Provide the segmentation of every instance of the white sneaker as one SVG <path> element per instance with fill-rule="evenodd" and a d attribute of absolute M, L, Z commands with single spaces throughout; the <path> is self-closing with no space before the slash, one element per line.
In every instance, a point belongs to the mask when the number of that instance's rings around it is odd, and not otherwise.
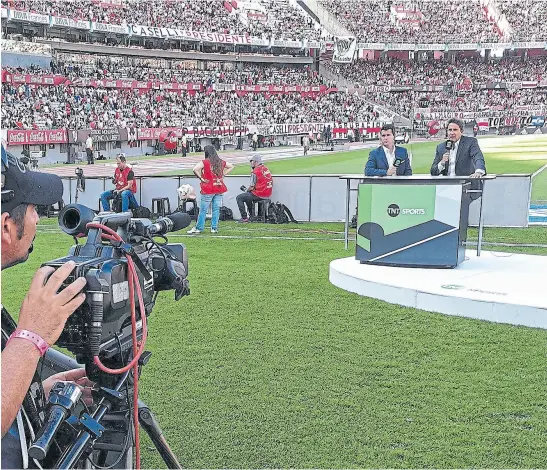
<path fill-rule="evenodd" d="M 199 230 L 195 227 L 194 226 L 191 230 L 187 231 L 187 234 L 199 234 L 202 232 Z"/>
<path fill-rule="evenodd" d="M 211 229 L 211 233 L 213 234 L 217 234 L 218 233 L 218 229 Z"/>

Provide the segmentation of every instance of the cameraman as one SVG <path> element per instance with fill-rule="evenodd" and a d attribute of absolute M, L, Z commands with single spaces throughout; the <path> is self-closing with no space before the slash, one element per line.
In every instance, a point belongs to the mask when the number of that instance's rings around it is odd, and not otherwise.
<path fill-rule="evenodd" d="M 79 278 L 61 291 L 60 287 L 73 270 L 75 264 L 68 262 L 55 271 L 52 267 L 41 267 L 35 275 L 19 312 L 19 319 L 16 325 L 9 313 L 2 307 L 1 328 L 2 332 L 1 375 L 2 386 L 1 395 L 2 468 L 22 468 L 28 464 L 27 442 L 30 436 L 29 427 L 35 432 L 40 424 L 38 414 L 44 406 L 44 399 L 56 381 L 65 380 L 76 381 L 80 386 L 92 385 L 85 376 L 85 369 L 78 369 L 54 375 L 42 382 L 36 373 L 40 358 L 44 355 L 49 346 L 56 342 L 68 317 L 85 301 L 85 294 L 81 293 L 86 283 L 84 278 Z M 43 173 L 26 171 L 23 164 L 12 155 L 6 152 L 2 145 L 1 270 L 26 261 L 33 248 L 33 244 L 39 219 L 36 210 L 36 205 L 51 205 L 60 200 L 63 192 L 62 180 L 57 176 Z M 87 401 L 91 398 L 91 390 L 83 388 Z"/>
<path fill-rule="evenodd" d="M 260 155 L 255 155 L 250 160 L 252 171 L 250 185 L 246 192 L 240 194 L 235 198 L 240 212 L 241 217 L 238 223 L 246 223 L 249 221 L 245 207 L 245 204 L 252 215 L 254 203 L 263 199 L 271 197 L 273 189 L 273 181 L 272 176 L 268 168 L 262 163 L 262 159 Z"/>
<path fill-rule="evenodd" d="M 121 152 L 116 159 L 117 163 L 117 167 L 114 175 L 113 182 L 116 186 L 116 190 L 108 190 L 102 193 L 100 197 L 102 207 L 104 211 L 110 211 L 110 200 L 120 195 L 122 199 L 122 212 L 126 212 L 131 208 L 136 208 L 139 206 L 134 195 L 137 191 L 136 182 L 133 171 L 126 163 L 126 156 Z"/>

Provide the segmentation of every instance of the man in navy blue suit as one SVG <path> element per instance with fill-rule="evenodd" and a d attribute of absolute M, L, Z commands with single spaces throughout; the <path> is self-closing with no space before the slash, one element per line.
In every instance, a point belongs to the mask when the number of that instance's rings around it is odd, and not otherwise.
<path fill-rule="evenodd" d="M 432 164 L 430 172 L 432 176 L 469 176 L 473 178 L 478 178 L 486 174 L 485 160 L 476 138 L 472 137 L 467 137 L 463 135 L 464 125 L 462 121 L 455 118 L 448 120 L 447 133 L 448 140 L 452 141 L 453 145 L 450 151 L 446 151 L 446 142 L 443 142 L 437 146 L 435 157 Z"/>
<path fill-rule="evenodd" d="M 365 176 L 408 176 L 412 175 L 412 169 L 406 148 L 395 146 L 395 128 L 393 124 L 386 124 L 382 126 L 380 133 L 381 146 L 371 151 L 365 167 Z"/>

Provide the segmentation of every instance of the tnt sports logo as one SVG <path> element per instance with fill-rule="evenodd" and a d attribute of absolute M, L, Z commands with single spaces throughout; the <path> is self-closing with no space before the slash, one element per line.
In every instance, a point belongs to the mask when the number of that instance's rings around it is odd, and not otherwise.
<path fill-rule="evenodd" d="M 401 210 L 399 206 L 396 204 L 392 204 L 388 206 L 387 211 L 388 215 L 392 217 L 396 217 L 400 214 L 407 215 L 425 215 L 425 209 L 403 209 Z"/>
<path fill-rule="evenodd" d="M 399 206 L 395 204 L 391 204 L 390 206 L 389 204 L 387 211 L 389 216 L 394 217 L 398 216 L 400 212 L 400 210 Z"/>

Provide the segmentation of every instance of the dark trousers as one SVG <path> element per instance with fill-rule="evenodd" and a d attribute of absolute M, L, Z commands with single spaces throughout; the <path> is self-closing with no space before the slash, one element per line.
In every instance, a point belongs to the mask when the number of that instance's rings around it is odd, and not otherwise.
<path fill-rule="evenodd" d="M 86 150 L 87 158 L 87 163 L 90 164 L 94 164 L 93 152 L 91 149 L 87 148 Z"/>
<path fill-rule="evenodd" d="M 246 192 L 241 194 L 236 197 L 236 201 L 242 218 L 244 219 L 248 218 L 247 213 L 245 206 L 246 206 L 250 215 L 254 215 L 254 203 L 263 199 L 259 197 L 250 192 Z"/>

